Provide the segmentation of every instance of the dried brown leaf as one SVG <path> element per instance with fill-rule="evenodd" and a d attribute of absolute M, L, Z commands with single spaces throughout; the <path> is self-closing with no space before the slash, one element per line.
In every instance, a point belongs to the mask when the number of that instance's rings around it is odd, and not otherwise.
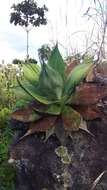
<path fill-rule="evenodd" d="M 65 130 L 71 131 L 75 131 L 79 130 L 80 120 L 81 122 L 81 117 L 79 113 L 74 110 L 69 106 L 65 106 L 65 108 L 62 113 L 62 119 Z"/>
<path fill-rule="evenodd" d="M 93 184 L 90 190 L 94 190 L 103 176 L 106 172 L 107 173 L 106 169 L 105 171 L 102 172 L 96 179 L 93 183 Z"/>
<path fill-rule="evenodd" d="M 97 103 L 103 98 L 106 96 L 107 96 L 107 87 L 105 86 L 100 85 L 93 83 L 82 83 L 76 90 L 73 96 L 71 97 L 70 102 L 72 105 L 76 105 L 81 106 L 79 105 L 85 106 L 92 105 Z"/>
<path fill-rule="evenodd" d="M 11 118 L 17 120 L 24 122 L 31 122 L 39 119 L 41 116 L 33 110 L 33 108 L 29 106 L 29 107 L 17 110 L 12 113 Z"/>
<path fill-rule="evenodd" d="M 45 117 L 41 119 L 36 122 L 31 123 L 30 127 L 23 137 L 21 139 L 25 137 L 26 136 L 34 134 L 38 132 L 45 132 L 53 127 L 55 123 L 57 117 L 55 116 L 47 116 L 49 117 Z"/>
<path fill-rule="evenodd" d="M 100 118 L 104 116 L 103 112 L 95 105 L 90 105 L 92 106 L 73 106 L 75 110 L 79 112 L 85 121 L 86 120 L 92 120 L 98 118 Z"/>
<path fill-rule="evenodd" d="M 93 82 L 94 80 L 94 73 L 93 72 L 94 64 L 90 69 L 87 76 L 85 80 L 87 81 L 85 82 Z"/>

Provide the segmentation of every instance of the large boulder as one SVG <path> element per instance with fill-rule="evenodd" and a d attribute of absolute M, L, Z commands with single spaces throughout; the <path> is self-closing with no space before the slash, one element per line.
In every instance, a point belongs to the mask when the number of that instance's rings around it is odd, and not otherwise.
<path fill-rule="evenodd" d="M 14 140 L 14 143 L 10 146 L 9 153 L 9 162 L 15 163 L 17 172 L 16 183 L 16 190 L 90 190 L 92 186 L 94 181 L 101 173 L 107 169 L 107 125 L 100 119 L 96 119 L 88 123 L 88 128 L 91 132 L 90 134 L 81 130 L 72 133 L 71 137 L 68 137 L 65 145 L 61 145 L 59 141 L 55 135 L 50 136 L 47 141 L 44 141 L 44 134 L 42 133 L 26 137 L 22 140 L 19 140 L 21 133 L 21 129 L 17 130 L 17 134 L 18 134 Z M 95 190 L 99 190 L 102 188 L 106 190 L 107 188 L 107 178 L 106 173 L 100 181 L 98 185 L 97 184 Z"/>

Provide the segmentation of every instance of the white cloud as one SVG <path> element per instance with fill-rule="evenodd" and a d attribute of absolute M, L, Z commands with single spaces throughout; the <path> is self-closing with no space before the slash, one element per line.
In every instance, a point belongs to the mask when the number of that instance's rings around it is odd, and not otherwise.
<path fill-rule="evenodd" d="M 18 57 L 20 59 L 25 57 L 25 51 L 21 52 L 19 52 L 15 49 L 13 49 L 11 48 L 9 43 L 5 41 L 1 41 L 0 44 L 0 63 L 2 60 L 10 62 L 13 58 L 17 58 Z"/>

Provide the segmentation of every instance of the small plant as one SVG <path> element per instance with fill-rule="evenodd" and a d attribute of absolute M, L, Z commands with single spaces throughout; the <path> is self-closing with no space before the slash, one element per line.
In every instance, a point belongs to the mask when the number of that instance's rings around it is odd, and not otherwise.
<path fill-rule="evenodd" d="M 6 64 L 8 65 L 4 65 L 0 66 L 0 110 L 1 110 L 6 107 L 10 108 L 10 110 L 13 106 L 14 108 L 15 100 L 16 100 L 13 90 L 12 91 L 13 86 L 15 86 L 17 81 L 16 80 L 16 73 L 18 72 L 17 69 L 18 67 L 15 66 L 11 64 Z"/>
<path fill-rule="evenodd" d="M 47 64 L 43 63 L 40 70 L 38 65 L 33 64 L 29 64 L 23 65 L 24 75 L 24 80 L 17 79 L 19 86 L 15 90 L 18 97 L 19 95 L 19 99 L 23 99 L 23 101 L 19 100 L 18 104 L 21 108 L 12 113 L 12 118 L 20 121 L 29 123 L 29 129 L 22 138 L 26 137 L 25 136 L 40 132 L 46 132 L 46 138 L 48 138 L 50 134 L 56 134 L 56 135 L 62 144 L 65 142 L 66 138 L 70 133 L 71 131 L 75 131 L 79 130 L 81 120 L 81 116 L 78 112 L 73 109 L 72 104 L 71 97 L 75 94 L 75 90 L 78 85 L 85 79 L 89 71 L 92 66 L 92 63 L 82 63 L 78 65 L 73 69 L 67 73 L 67 66 L 64 62 L 60 53 L 57 44 L 52 52 Z"/>

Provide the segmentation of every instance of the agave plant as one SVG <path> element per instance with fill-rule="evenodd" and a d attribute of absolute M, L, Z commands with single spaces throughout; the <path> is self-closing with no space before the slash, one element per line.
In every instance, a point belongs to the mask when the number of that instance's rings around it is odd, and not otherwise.
<path fill-rule="evenodd" d="M 89 62 L 90 63 L 82 63 L 78 65 L 74 68 L 71 71 L 67 72 L 67 65 L 64 61 L 58 49 L 58 46 L 56 45 L 52 52 L 47 64 L 46 62 L 42 64 L 41 68 L 35 64 L 29 64 L 23 65 L 24 77 L 23 81 L 17 78 L 19 86 L 14 90 L 19 98 L 18 107 L 20 103 L 20 108 L 16 109 L 12 114 L 12 118 L 19 121 L 24 122 L 28 122 L 29 126 L 27 131 L 21 139 L 27 136 L 35 133 L 42 132 L 46 133 L 46 138 L 49 135 L 54 133 L 62 143 L 63 143 L 67 136 L 73 131 L 79 130 L 81 121 L 81 116 L 72 106 L 72 100 L 74 96 L 77 87 L 85 79 L 93 64 Z"/>

